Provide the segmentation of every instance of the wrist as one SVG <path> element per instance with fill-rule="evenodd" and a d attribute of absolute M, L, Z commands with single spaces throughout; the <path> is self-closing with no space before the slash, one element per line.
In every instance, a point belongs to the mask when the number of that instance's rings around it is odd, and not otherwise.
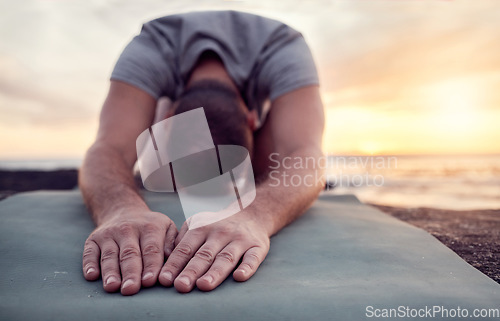
<path fill-rule="evenodd" d="M 140 214 L 150 210 L 145 203 L 142 202 L 138 204 L 114 204 L 94 214 L 94 219 L 97 226 L 99 226 L 109 221 L 114 219 L 127 217 L 140 215 Z"/>
<path fill-rule="evenodd" d="M 248 214 L 256 223 L 259 227 L 263 229 L 267 236 L 270 237 L 275 233 L 275 222 L 273 216 L 269 215 L 269 211 L 259 210 L 258 207 L 252 204 L 252 205 L 245 209 Z"/>

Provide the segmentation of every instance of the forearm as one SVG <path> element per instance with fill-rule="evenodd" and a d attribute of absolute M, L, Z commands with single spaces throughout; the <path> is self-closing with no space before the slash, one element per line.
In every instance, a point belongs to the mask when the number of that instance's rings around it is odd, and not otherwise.
<path fill-rule="evenodd" d="M 275 164 L 264 173 L 260 174 L 257 178 L 259 182 L 256 189 L 257 193 L 255 200 L 249 208 L 253 211 L 268 228 L 269 235 L 273 235 L 300 216 L 316 199 L 324 187 L 325 181 L 323 169 L 320 165 L 319 160 L 323 155 L 319 149 L 302 149 L 288 155 L 276 158 Z M 290 160 L 305 160 L 298 166 L 283 166 L 283 160 L 286 156 Z M 314 158 L 314 162 L 310 161 Z"/>
<path fill-rule="evenodd" d="M 147 206 L 139 194 L 135 185 L 131 166 L 127 164 L 123 157 L 118 151 L 102 142 L 96 142 L 89 150 L 86 155 L 79 177 L 79 183 L 85 202 L 91 213 L 95 223 L 99 225 L 109 217 L 125 210 L 148 210 Z"/>

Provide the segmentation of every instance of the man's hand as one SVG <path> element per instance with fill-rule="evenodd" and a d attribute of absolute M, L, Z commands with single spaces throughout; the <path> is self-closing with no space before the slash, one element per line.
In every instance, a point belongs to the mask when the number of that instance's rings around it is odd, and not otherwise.
<path fill-rule="evenodd" d="M 165 215 L 161 213 L 148 211 L 122 211 L 110 217 L 94 230 L 85 243 L 83 255 L 83 274 L 88 281 L 97 280 L 102 273 L 103 287 L 108 292 L 114 292 L 121 288 L 121 294 L 130 295 L 137 293 L 142 286 L 147 287 L 154 285 L 158 278 L 159 272 L 164 262 L 164 256 L 168 256 L 172 252 L 177 234 L 177 229 L 174 223 Z"/>
<path fill-rule="evenodd" d="M 183 226 L 176 240 L 176 246 L 161 271 L 159 278 L 160 283 L 165 286 L 174 285 L 179 292 L 189 292 L 196 286 L 203 291 L 209 291 L 214 289 L 226 279 L 242 258 L 241 262 L 232 277 L 237 281 L 246 281 L 253 275 L 268 253 L 270 244 L 269 228 L 265 229 L 268 222 L 264 222 L 250 212 L 245 210 L 228 218 L 212 224 L 189 230 L 187 222 Z"/>

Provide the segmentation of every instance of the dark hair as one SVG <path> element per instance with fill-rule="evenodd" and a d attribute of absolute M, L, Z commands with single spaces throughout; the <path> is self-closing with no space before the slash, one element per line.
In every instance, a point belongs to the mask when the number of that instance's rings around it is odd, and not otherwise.
<path fill-rule="evenodd" d="M 223 83 L 213 80 L 202 80 L 195 83 L 184 92 L 177 101 L 177 105 L 175 110 L 175 114 L 179 114 L 196 108 L 203 107 L 215 145 L 227 144 L 244 146 L 251 154 L 253 146 L 253 137 L 252 132 L 247 124 L 247 120 L 244 107 L 240 103 L 238 99 L 238 95 L 229 87 Z"/>

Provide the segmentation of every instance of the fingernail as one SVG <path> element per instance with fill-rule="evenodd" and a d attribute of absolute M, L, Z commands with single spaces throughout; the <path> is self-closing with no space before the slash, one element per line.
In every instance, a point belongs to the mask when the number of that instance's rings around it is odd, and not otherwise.
<path fill-rule="evenodd" d="M 172 253 L 172 250 L 170 249 L 166 249 L 165 252 L 165 254 L 167 257 L 171 255 L 170 254 Z"/>
<path fill-rule="evenodd" d="M 245 275 L 246 273 L 247 275 L 247 271 L 243 269 L 239 269 L 240 272 Z"/>
<path fill-rule="evenodd" d="M 134 283 L 134 281 L 130 279 L 129 279 L 125 281 L 122 286 L 122 290 L 124 288 L 126 288 L 133 285 Z"/>
<path fill-rule="evenodd" d="M 167 271 L 168 272 L 164 272 L 162 275 L 162 277 L 168 281 L 172 282 L 171 281 L 173 280 L 173 276 L 171 272 Z"/>
<path fill-rule="evenodd" d="M 111 276 L 109 277 L 108 277 L 106 281 L 106 285 L 110 285 L 109 284 L 117 282 L 118 280 L 115 276 Z"/>
<path fill-rule="evenodd" d="M 203 278 L 206 282 L 211 283 L 213 282 L 213 277 L 210 275 L 204 277 Z"/>
<path fill-rule="evenodd" d="M 92 267 L 91 267 L 86 270 L 86 274 L 91 274 L 89 273 L 95 272 L 95 269 Z"/>
<path fill-rule="evenodd" d="M 147 280 L 153 277 L 155 275 L 151 272 L 147 272 L 143 277 L 142 280 Z"/>
<path fill-rule="evenodd" d="M 188 278 L 184 276 L 183 276 L 179 278 L 178 277 L 178 282 L 185 284 L 184 285 L 188 286 L 190 285 L 190 281 L 189 278 Z"/>

